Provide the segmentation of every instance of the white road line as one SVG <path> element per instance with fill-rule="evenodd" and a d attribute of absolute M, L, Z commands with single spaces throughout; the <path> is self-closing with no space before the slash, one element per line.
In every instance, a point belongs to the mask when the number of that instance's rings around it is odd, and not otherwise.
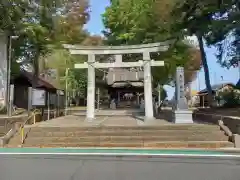
<path fill-rule="evenodd" d="M 0 155 L 63 155 L 76 156 L 80 155 L 85 156 L 139 156 L 152 156 L 173 157 L 225 157 L 240 158 L 240 155 L 232 154 L 164 154 L 160 154 L 142 153 L 141 154 L 137 153 L 21 153 L 23 152 L 18 153 L 12 152 L 14 153 L 10 153 L 6 152 L 8 153 L 0 153 Z"/>

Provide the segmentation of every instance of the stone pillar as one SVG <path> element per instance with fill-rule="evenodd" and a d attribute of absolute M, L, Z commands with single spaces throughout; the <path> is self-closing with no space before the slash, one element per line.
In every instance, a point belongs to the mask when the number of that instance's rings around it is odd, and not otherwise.
<path fill-rule="evenodd" d="M 95 55 L 93 54 L 89 54 L 88 57 L 88 64 L 89 62 L 88 69 L 88 78 L 87 95 L 87 117 L 86 115 L 87 121 L 93 121 L 95 117 L 95 67 L 94 69 Z"/>
<path fill-rule="evenodd" d="M 153 108 L 152 91 L 152 84 L 151 67 L 150 60 L 151 60 L 149 52 L 145 52 L 143 53 L 144 67 L 144 91 L 145 109 L 145 120 L 152 120 L 154 119 L 153 112 Z"/>
<path fill-rule="evenodd" d="M 174 114 L 174 122 L 177 123 L 193 123 L 192 114 L 192 110 L 191 112 L 188 108 L 187 102 L 185 96 L 185 94 L 184 89 L 185 91 L 184 85 L 185 87 L 184 80 L 184 68 L 182 67 L 177 67 L 176 74 L 176 90 L 175 94 L 176 96 L 176 102 Z"/>
<path fill-rule="evenodd" d="M 115 54 L 115 63 L 120 64 L 122 63 L 122 55 L 121 54 L 117 54 L 116 56 Z"/>

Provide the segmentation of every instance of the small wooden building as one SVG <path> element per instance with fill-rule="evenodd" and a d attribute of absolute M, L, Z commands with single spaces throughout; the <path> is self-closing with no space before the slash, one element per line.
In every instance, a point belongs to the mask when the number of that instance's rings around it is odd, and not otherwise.
<path fill-rule="evenodd" d="M 28 72 L 24 70 L 21 70 L 20 74 L 18 76 L 11 80 L 11 84 L 14 84 L 14 105 L 18 107 L 18 108 L 22 108 L 27 109 L 28 107 L 28 88 L 33 86 L 33 74 L 32 72 Z M 38 77 L 37 85 L 36 88 L 45 90 L 47 93 L 56 94 L 58 89 L 57 87 L 56 87 L 52 84 L 48 82 L 41 77 Z"/>

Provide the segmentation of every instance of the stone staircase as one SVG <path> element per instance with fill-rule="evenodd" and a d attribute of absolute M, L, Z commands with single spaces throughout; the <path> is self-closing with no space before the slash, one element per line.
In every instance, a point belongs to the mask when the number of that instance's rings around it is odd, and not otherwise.
<path fill-rule="evenodd" d="M 95 147 L 111 147 L 144 148 L 217 148 L 233 147 L 233 145 L 219 128 L 218 126 L 210 125 L 201 125 L 197 124 L 191 125 L 184 125 L 168 124 L 170 125 L 152 126 L 112 126 L 90 127 L 34 127 L 26 129 L 25 132 L 29 131 L 28 135 L 22 147 Z M 11 139 L 7 147 L 18 147 L 20 144 L 20 138 L 18 134 L 13 138 Z"/>
<path fill-rule="evenodd" d="M 4 126 L 0 126 L 0 137 L 4 136 L 7 132 L 6 131 L 5 127 Z"/>

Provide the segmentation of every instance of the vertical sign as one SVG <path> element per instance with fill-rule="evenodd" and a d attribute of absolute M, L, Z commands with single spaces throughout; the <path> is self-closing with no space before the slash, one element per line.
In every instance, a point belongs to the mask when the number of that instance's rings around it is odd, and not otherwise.
<path fill-rule="evenodd" d="M 186 102 L 184 90 L 185 90 L 184 77 L 184 68 L 182 67 L 177 67 L 176 74 L 176 91 L 177 109 L 185 109 L 187 108 L 187 104 Z"/>

